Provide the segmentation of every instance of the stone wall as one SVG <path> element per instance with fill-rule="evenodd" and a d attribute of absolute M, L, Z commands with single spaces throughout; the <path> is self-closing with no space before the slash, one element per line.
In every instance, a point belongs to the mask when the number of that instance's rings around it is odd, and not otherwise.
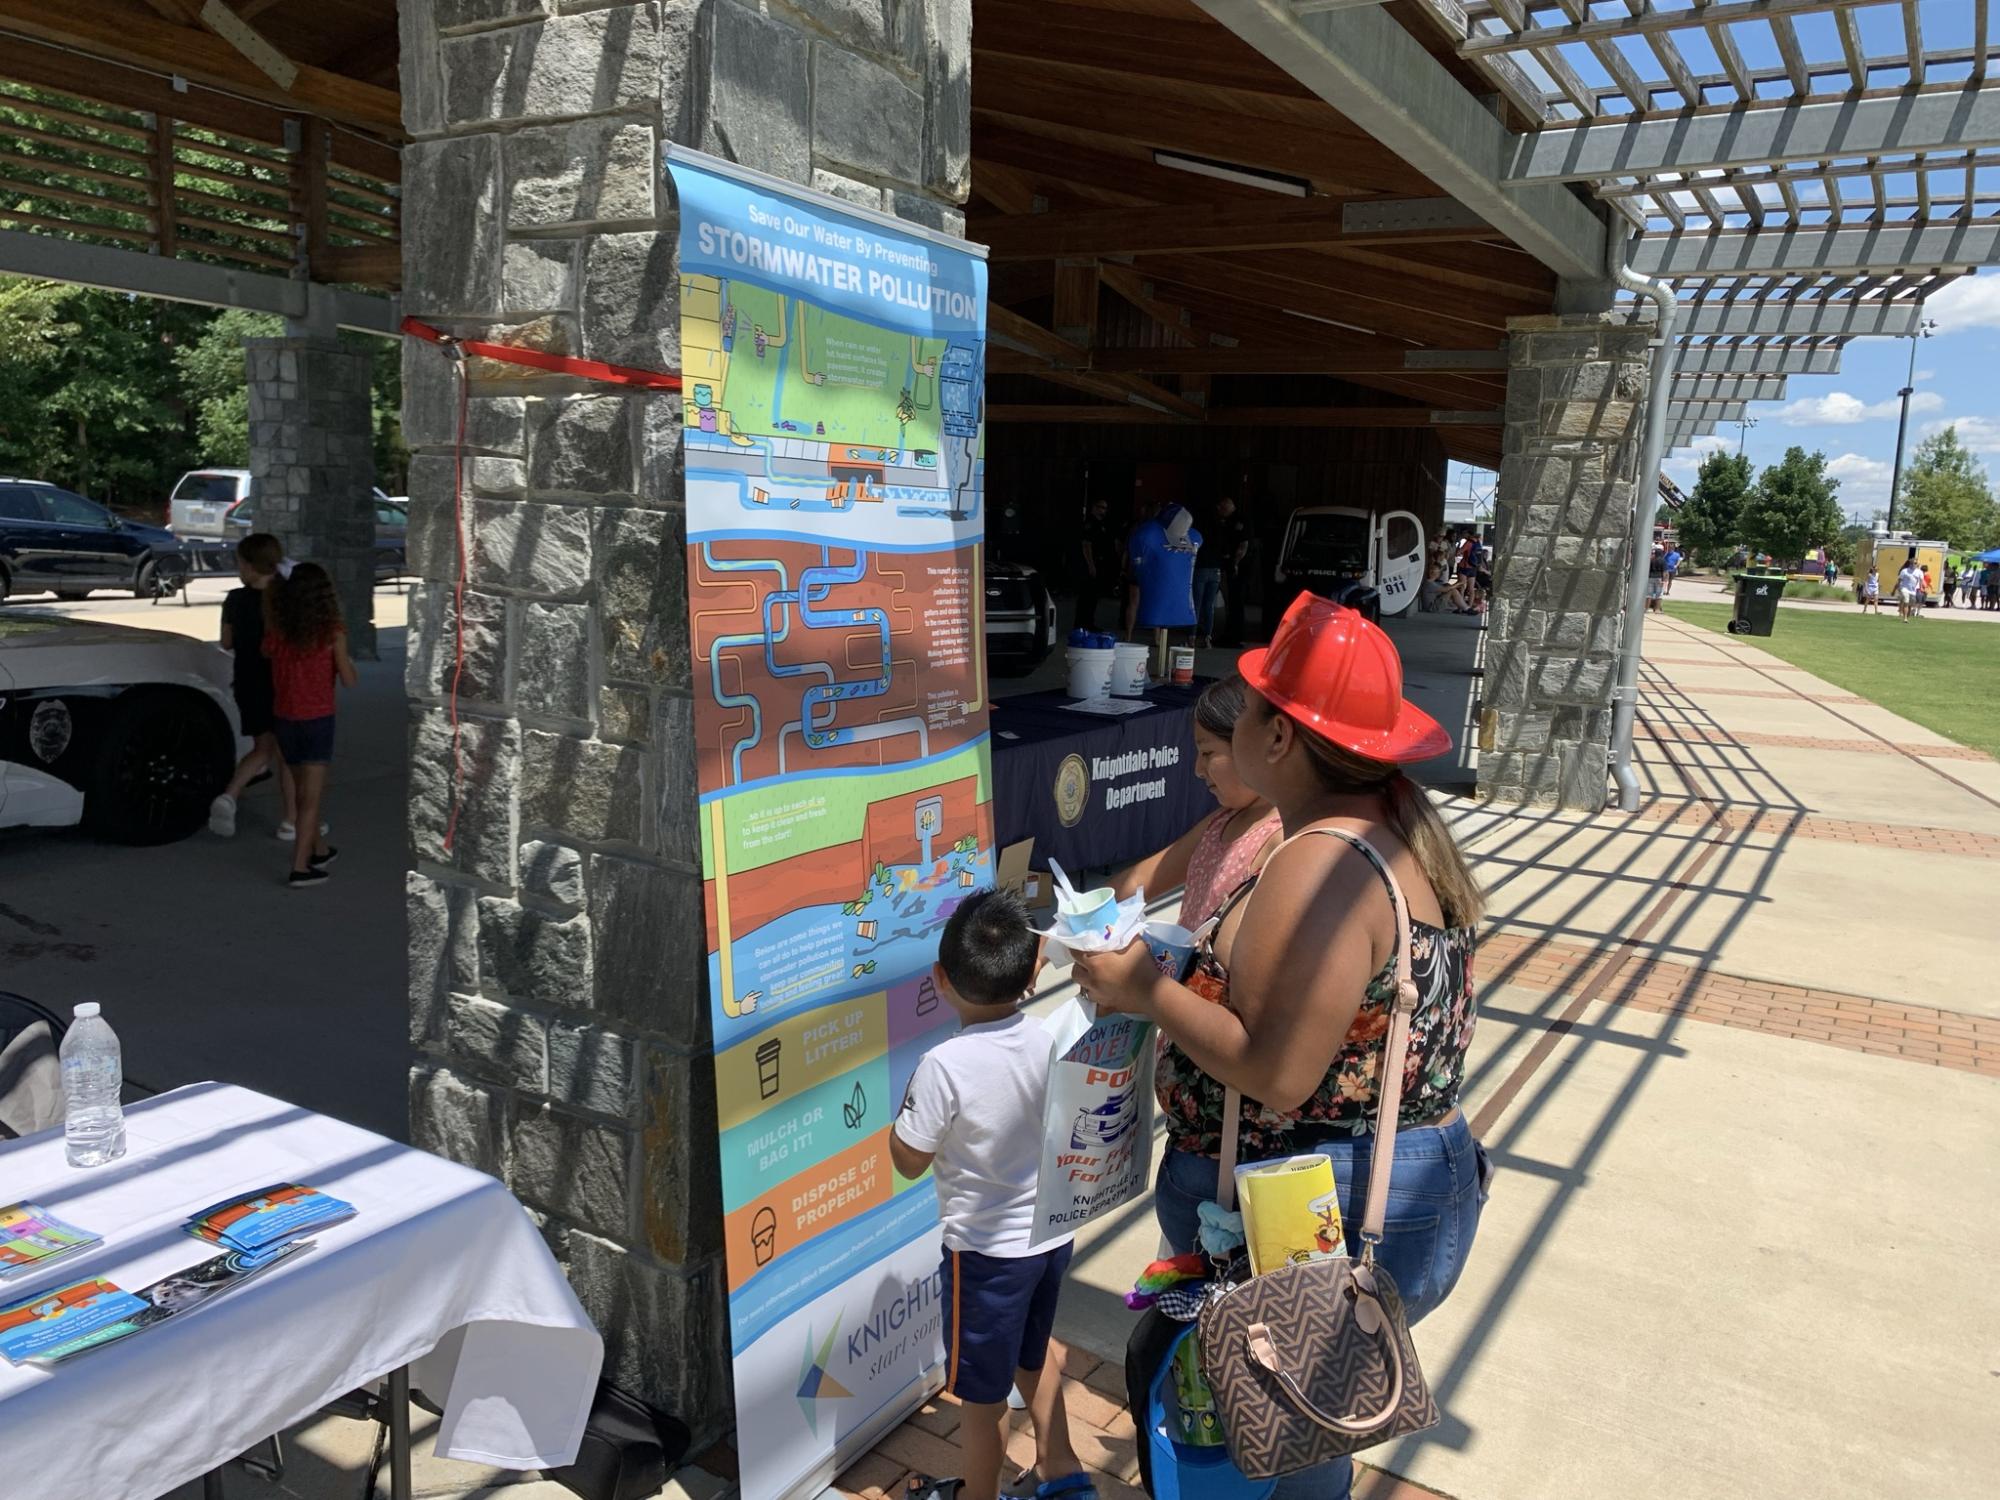
<path fill-rule="evenodd" d="M 1613 696 L 1628 580 L 1630 529 L 1644 424 L 1649 330 L 1616 313 L 1517 318 L 1508 322 L 1510 352 L 1503 456 L 1497 496 L 1494 583 L 1483 681 L 1479 791 L 1481 797 L 1598 810 L 1606 804 Z"/>
<path fill-rule="evenodd" d="M 250 458 L 257 528 L 277 535 L 291 557 L 318 562 L 334 576 L 347 626 L 351 655 L 370 660 L 377 654 L 372 616 L 375 520 L 370 361 L 368 354 L 319 335 L 246 340 Z"/>
<path fill-rule="evenodd" d="M 478 360 L 470 364 L 463 521 L 468 579 L 456 657 L 453 626 L 455 383 L 449 356 L 414 340 L 405 348 L 404 434 L 412 449 L 410 557 L 425 582 L 412 601 L 408 685 L 412 703 L 410 930 L 413 1141 L 499 1175 L 535 1214 L 607 1341 L 607 1374 L 709 1435 L 728 1425 L 729 1393 L 688 635 L 679 401 Z M 656 370 L 678 364 L 675 216 L 659 150 L 670 139 L 954 233 L 969 183 L 969 0 L 648 0 L 401 0 L 406 310 L 452 333 Z M 449 848 L 455 778 L 446 700 L 457 675 L 464 782 Z"/>

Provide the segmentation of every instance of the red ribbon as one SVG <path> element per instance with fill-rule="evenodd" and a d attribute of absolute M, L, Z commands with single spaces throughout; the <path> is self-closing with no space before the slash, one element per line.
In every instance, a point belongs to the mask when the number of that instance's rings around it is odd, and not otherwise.
<path fill-rule="evenodd" d="M 413 317 L 405 316 L 400 326 L 403 333 L 437 344 L 454 346 L 469 355 L 597 381 L 659 390 L 680 391 L 683 385 L 680 373 L 648 371 L 620 365 L 487 342 L 455 338 Z"/>

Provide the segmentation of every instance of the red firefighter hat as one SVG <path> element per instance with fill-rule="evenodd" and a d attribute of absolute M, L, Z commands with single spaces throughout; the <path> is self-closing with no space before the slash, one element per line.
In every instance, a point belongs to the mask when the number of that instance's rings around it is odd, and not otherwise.
<path fill-rule="evenodd" d="M 1251 649 L 1239 657 L 1239 671 L 1249 685 L 1282 712 L 1329 741 L 1356 754 L 1381 762 L 1406 763 L 1432 758 L 1452 750 L 1450 735 L 1432 717 L 1403 698 L 1403 673 L 1399 654 L 1388 634 L 1357 611 L 1312 594 L 1301 594 L 1285 613 L 1268 647 Z"/>

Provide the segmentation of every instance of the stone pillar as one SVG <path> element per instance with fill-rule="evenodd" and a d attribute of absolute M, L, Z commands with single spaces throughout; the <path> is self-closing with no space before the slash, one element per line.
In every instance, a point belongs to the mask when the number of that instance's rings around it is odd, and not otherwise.
<path fill-rule="evenodd" d="M 450 360 L 435 345 L 406 343 L 404 433 L 412 450 L 409 561 L 424 580 L 410 606 L 412 1141 L 500 1176 L 531 1209 L 607 1340 L 606 1374 L 710 1436 L 728 1426 L 730 1394 L 694 750 L 678 397 L 596 385 L 488 360 L 470 364 L 462 519 L 469 579 L 458 634 L 453 634 L 455 385 Z M 759 7 L 728 0 L 401 0 L 406 311 L 452 333 L 652 370 L 678 367 L 676 219 L 659 147 L 677 141 L 954 233 L 969 184 L 969 0 L 801 0 Z M 460 788 L 447 713 L 459 638 Z"/>
<path fill-rule="evenodd" d="M 351 654 L 369 660 L 377 655 L 372 615 L 375 519 L 370 359 L 329 336 L 285 336 L 246 341 L 250 459 L 258 529 L 276 534 L 292 558 L 322 564 L 335 579 L 347 626 Z"/>
<path fill-rule="evenodd" d="M 1619 312 L 1511 319 L 1503 456 L 1497 496 L 1494 584 L 1483 682 L 1479 795 L 1598 811 L 1607 802 L 1608 752 L 1628 572 L 1630 531 L 1644 423 L 1649 330 Z"/>

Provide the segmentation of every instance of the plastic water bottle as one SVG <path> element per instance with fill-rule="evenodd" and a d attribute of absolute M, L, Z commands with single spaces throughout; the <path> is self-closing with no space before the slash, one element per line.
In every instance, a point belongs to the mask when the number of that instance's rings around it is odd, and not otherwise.
<path fill-rule="evenodd" d="M 122 1060 L 119 1041 L 95 1002 L 78 1004 L 60 1048 L 60 1063 L 65 1103 L 66 1157 L 72 1167 L 96 1167 L 125 1155 L 126 1141 L 121 1102 Z"/>

